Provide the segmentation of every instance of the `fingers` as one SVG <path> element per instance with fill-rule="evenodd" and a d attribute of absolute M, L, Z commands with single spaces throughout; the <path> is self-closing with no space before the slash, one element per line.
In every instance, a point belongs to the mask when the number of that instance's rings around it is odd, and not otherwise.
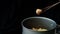
<path fill-rule="evenodd" d="M 36 9 L 36 14 L 39 15 L 41 14 L 42 10 L 43 9 Z"/>

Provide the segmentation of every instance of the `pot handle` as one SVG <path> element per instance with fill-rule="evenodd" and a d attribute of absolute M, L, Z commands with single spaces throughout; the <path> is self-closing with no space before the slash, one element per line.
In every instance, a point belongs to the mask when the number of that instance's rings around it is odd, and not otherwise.
<path fill-rule="evenodd" d="M 56 32 L 56 34 L 60 34 L 60 25 L 57 25 Z"/>

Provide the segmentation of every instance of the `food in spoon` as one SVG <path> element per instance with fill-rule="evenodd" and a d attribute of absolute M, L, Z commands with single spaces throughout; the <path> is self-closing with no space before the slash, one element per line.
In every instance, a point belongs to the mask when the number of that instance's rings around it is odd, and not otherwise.
<path fill-rule="evenodd" d="M 42 10 L 43 9 L 36 9 L 36 14 L 39 15 L 41 14 Z"/>

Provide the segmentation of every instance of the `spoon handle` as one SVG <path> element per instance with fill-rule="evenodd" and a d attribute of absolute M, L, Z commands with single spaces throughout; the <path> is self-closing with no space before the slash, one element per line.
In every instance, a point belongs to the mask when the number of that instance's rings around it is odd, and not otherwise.
<path fill-rule="evenodd" d="M 48 10 L 57 5 L 60 4 L 60 2 L 58 2 L 54 4 L 47 7 L 43 8 L 44 12 Z"/>

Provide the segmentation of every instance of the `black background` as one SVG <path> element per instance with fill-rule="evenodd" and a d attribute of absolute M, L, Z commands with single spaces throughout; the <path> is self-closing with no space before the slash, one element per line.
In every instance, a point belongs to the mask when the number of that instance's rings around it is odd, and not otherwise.
<path fill-rule="evenodd" d="M 21 23 L 22 20 L 25 18 L 27 18 L 27 17 L 37 16 L 35 12 L 37 8 L 43 8 L 45 7 L 53 4 L 59 1 L 58 0 L 22 0 L 22 2 L 20 3 L 20 0 L 18 1 L 18 15 L 19 17 L 18 18 L 19 18 L 19 23 Z M 59 4 L 55 6 L 49 10 L 41 14 L 40 16 L 47 17 L 50 18 L 56 21 L 57 24 L 59 24 L 60 21 L 60 4 Z M 22 4 L 20 5 L 20 4 Z"/>
<path fill-rule="evenodd" d="M 4 33 L 9 34 L 15 34 L 13 33 L 18 34 L 18 33 L 21 34 L 22 33 L 21 29 L 22 31 L 21 25 L 21 21 L 25 18 L 33 16 L 38 16 L 35 14 L 35 10 L 38 8 L 43 8 L 49 5 L 51 5 L 59 1 L 57 0 L 0 0 L 0 30 L 1 34 L 6 34 Z M 43 13 L 39 16 L 47 17 L 52 19 L 56 21 L 57 24 L 59 24 L 60 20 L 60 4 L 57 5 L 44 13 Z"/>

